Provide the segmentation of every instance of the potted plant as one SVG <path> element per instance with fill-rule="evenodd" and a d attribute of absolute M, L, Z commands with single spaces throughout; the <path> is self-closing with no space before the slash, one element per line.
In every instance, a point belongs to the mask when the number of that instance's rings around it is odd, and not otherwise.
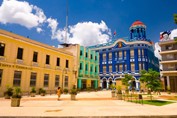
<path fill-rule="evenodd" d="M 171 94 L 171 90 L 169 86 L 167 86 L 167 93 L 170 94 Z"/>
<path fill-rule="evenodd" d="M 70 92 L 71 96 L 71 100 L 76 100 L 77 91 L 78 90 L 74 88 L 73 89 L 72 88 Z"/>
<path fill-rule="evenodd" d="M 118 86 L 117 89 L 117 98 L 118 100 L 122 100 L 122 91 L 121 86 Z"/>
<path fill-rule="evenodd" d="M 13 94 L 11 100 L 11 107 L 19 107 L 20 105 L 20 101 L 22 96 L 21 95 L 21 89 L 18 87 L 16 87 L 13 92 Z"/>
<path fill-rule="evenodd" d="M 45 96 L 46 92 L 47 91 L 42 88 L 39 88 L 39 93 L 41 96 Z"/>
<path fill-rule="evenodd" d="M 8 86 L 7 85 L 7 89 L 4 93 L 5 100 L 6 99 L 10 99 L 10 98 L 13 94 L 13 88 L 12 88 Z"/>
<path fill-rule="evenodd" d="M 35 87 L 32 87 L 30 93 L 31 97 L 35 97 L 36 93 L 36 91 Z"/>
<path fill-rule="evenodd" d="M 115 91 L 116 93 L 115 88 L 117 87 L 113 84 L 111 84 L 110 88 L 112 89 L 111 94 L 112 92 L 112 97 L 115 97 Z"/>
<path fill-rule="evenodd" d="M 65 95 L 66 94 L 68 93 L 68 89 L 65 88 L 63 91 Z"/>

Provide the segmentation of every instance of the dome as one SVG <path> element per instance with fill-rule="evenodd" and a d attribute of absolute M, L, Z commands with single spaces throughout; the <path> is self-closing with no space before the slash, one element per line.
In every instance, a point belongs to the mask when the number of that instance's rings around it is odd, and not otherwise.
<path fill-rule="evenodd" d="M 137 26 L 141 26 L 146 28 L 146 27 L 143 22 L 142 22 L 138 20 L 136 20 L 131 26 L 130 28 L 137 27 Z"/>

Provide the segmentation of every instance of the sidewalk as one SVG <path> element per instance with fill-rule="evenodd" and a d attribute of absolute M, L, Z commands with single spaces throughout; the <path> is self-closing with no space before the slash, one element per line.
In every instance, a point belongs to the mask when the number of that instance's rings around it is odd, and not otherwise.
<path fill-rule="evenodd" d="M 77 99 L 76 101 L 72 101 L 70 100 L 70 96 L 69 94 L 61 96 L 61 100 L 57 102 L 57 95 L 47 95 L 43 97 L 38 95 L 34 98 L 25 96 L 21 99 L 21 103 L 20 107 L 11 107 L 10 104 L 11 101 L 3 98 L 0 98 L 0 117 L 17 117 L 15 118 L 22 117 L 20 118 L 25 117 L 24 118 L 28 117 L 32 118 L 33 117 L 53 117 L 51 118 L 58 117 L 79 117 L 83 116 L 90 117 L 96 116 L 94 117 L 106 117 L 106 118 L 115 116 L 124 117 L 133 117 L 133 116 L 137 118 L 140 117 L 149 117 L 154 116 L 152 117 L 173 118 L 177 118 L 177 103 L 175 103 L 163 106 L 142 105 L 121 100 L 112 99 L 111 96 L 111 91 L 100 91 L 98 92 L 83 92 L 79 93 L 76 97 Z"/>

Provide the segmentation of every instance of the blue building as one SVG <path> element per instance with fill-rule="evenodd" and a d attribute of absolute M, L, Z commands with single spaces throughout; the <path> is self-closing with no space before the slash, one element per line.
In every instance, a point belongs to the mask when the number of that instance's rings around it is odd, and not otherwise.
<path fill-rule="evenodd" d="M 133 77 L 134 82 L 134 86 L 138 91 L 140 88 L 140 84 L 139 79 L 141 70 L 149 70 L 147 69 L 151 68 L 154 70 L 159 71 L 159 62 L 157 58 L 154 54 L 154 49 L 152 41 L 146 38 L 146 26 L 140 21 L 135 21 L 131 26 L 129 30 L 130 30 L 130 38 L 120 38 L 116 40 L 112 40 L 112 41 L 105 44 L 101 44 L 94 46 L 90 46 L 89 48 L 98 52 L 99 52 L 99 67 L 100 73 L 99 71 L 100 81 L 100 86 L 103 88 L 109 88 L 109 85 L 114 84 L 118 85 L 122 84 L 121 82 L 121 78 L 122 78 L 127 74 L 131 74 Z"/>

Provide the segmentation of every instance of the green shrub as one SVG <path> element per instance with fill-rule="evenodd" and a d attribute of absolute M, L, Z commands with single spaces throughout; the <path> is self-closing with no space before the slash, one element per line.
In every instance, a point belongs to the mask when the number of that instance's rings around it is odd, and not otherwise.
<path fill-rule="evenodd" d="M 5 95 L 12 96 L 13 94 L 13 88 L 12 88 L 8 86 L 7 85 L 7 89 L 4 93 L 4 97 Z"/>
<path fill-rule="evenodd" d="M 33 88 L 32 86 L 30 94 L 31 93 L 36 93 L 36 90 L 34 86 Z"/>
<path fill-rule="evenodd" d="M 68 89 L 65 88 L 63 91 L 66 95 L 68 93 Z"/>
<path fill-rule="evenodd" d="M 77 89 L 71 89 L 70 94 L 77 95 Z"/>
<path fill-rule="evenodd" d="M 16 87 L 13 92 L 12 98 L 21 98 L 22 97 L 21 94 L 21 89 L 18 87 Z"/>

